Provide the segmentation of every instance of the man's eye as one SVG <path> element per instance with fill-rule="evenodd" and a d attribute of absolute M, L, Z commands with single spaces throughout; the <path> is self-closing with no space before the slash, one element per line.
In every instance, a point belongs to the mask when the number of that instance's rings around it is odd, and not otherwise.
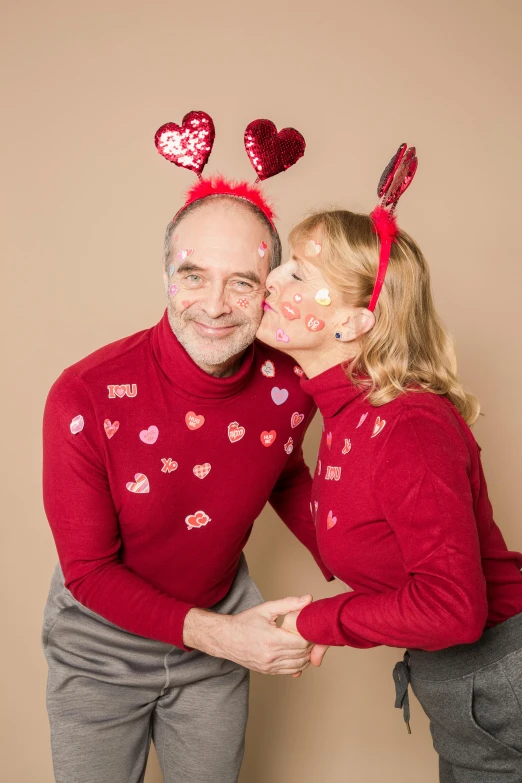
<path fill-rule="evenodd" d="M 251 284 L 245 281 L 237 281 L 237 285 L 238 285 L 241 287 L 251 288 L 252 287 Z"/>
<path fill-rule="evenodd" d="M 197 275 L 190 275 L 186 278 L 189 280 L 195 282 L 199 281 L 202 279 Z"/>
<path fill-rule="evenodd" d="M 296 280 L 301 281 L 303 280 L 294 273 L 292 273 L 292 277 Z"/>

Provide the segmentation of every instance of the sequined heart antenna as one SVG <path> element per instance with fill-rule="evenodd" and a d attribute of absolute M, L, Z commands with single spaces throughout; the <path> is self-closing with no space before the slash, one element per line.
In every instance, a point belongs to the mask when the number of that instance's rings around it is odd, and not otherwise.
<path fill-rule="evenodd" d="M 274 212 L 261 190 L 257 187 L 258 183 L 286 170 L 296 163 L 304 155 L 306 144 L 303 136 L 293 128 L 285 128 L 278 132 L 274 123 L 266 119 L 259 119 L 252 122 L 247 126 L 244 136 L 245 149 L 257 176 L 254 183 L 232 181 L 222 176 L 203 178 L 202 173 L 212 150 L 215 137 L 215 128 L 211 117 L 203 111 L 191 111 L 183 117 L 181 126 L 171 122 L 163 125 L 155 132 L 155 144 L 158 151 L 164 158 L 177 166 L 191 170 L 198 176 L 199 181 L 189 189 L 185 202 L 174 218 L 175 219 L 192 203 L 212 195 L 226 195 L 250 201 L 261 210 L 273 228 Z"/>
<path fill-rule="evenodd" d="M 411 183 L 417 170 L 418 164 L 415 147 L 408 148 L 406 143 L 403 143 L 384 170 L 379 181 L 377 192 L 381 202 L 371 213 L 373 224 L 380 241 L 379 266 L 373 292 L 368 307 L 369 311 L 374 311 L 383 286 L 389 262 L 392 245 L 398 235 L 398 228 L 394 212 L 400 198 Z"/>

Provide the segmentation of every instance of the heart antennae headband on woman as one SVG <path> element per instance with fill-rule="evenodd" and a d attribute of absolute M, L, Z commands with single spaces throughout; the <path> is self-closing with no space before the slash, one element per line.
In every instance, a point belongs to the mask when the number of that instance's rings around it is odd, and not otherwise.
<path fill-rule="evenodd" d="M 384 171 L 380 179 L 377 192 L 381 202 L 371 214 L 375 230 L 379 237 L 380 243 L 379 263 L 377 276 L 368 309 L 373 312 L 376 306 L 384 281 L 390 257 L 392 245 L 396 238 L 398 229 L 394 212 L 399 199 L 410 184 L 416 172 L 418 164 L 415 147 L 408 148 L 405 142 L 400 147 Z"/>
<path fill-rule="evenodd" d="M 211 117 L 203 111 L 191 111 L 183 117 L 181 126 L 174 123 L 168 123 L 160 127 L 155 134 L 155 144 L 159 153 L 169 161 L 178 166 L 189 169 L 197 174 L 199 181 L 188 191 L 186 201 L 174 218 L 175 219 L 192 203 L 212 195 L 227 195 L 249 201 L 261 210 L 273 228 L 274 212 L 263 193 L 257 186 L 258 182 L 272 177 L 294 165 L 304 153 L 306 144 L 302 135 L 294 128 L 285 128 L 278 132 L 276 126 L 270 120 L 260 119 L 251 122 L 245 130 L 244 138 L 245 148 L 257 176 L 255 183 L 231 181 L 222 176 L 203 179 L 202 172 L 210 155 L 215 137 L 215 128 Z"/>

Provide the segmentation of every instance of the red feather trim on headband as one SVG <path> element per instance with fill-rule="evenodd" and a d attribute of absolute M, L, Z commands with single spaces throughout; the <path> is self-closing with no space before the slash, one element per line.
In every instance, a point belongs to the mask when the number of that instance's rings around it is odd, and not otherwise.
<path fill-rule="evenodd" d="M 371 300 L 367 308 L 373 312 L 377 303 L 385 278 L 391 252 L 391 246 L 398 233 L 398 228 L 394 214 L 380 205 L 373 210 L 371 216 L 375 230 L 380 240 L 379 267 Z"/>
<path fill-rule="evenodd" d="M 256 206 L 266 217 L 273 227 L 273 221 L 276 216 L 271 206 L 258 188 L 246 182 L 235 182 L 226 178 L 221 175 L 211 178 L 198 180 L 187 192 L 186 201 L 175 217 L 176 217 L 191 204 L 204 198 L 215 195 L 228 195 L 248 201 Z"/>

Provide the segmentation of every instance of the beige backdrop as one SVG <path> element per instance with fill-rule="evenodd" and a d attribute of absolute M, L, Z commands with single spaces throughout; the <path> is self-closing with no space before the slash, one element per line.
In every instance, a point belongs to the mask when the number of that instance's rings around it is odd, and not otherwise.
<path fill-rule="evenodd" d="M 280 127 L 292 124 L 306 136 L 309 150 L 296 167 L 265 186 L 278 205 L 282 235 L 309 207 L 336 204 L 367 211 L 374 207 L 377 177 L 400 141 L 418 145 L 419 175 L 400 207 L 400 223 L 418 239 L 431 262 L 435 293 L 441 313 L 458 341 L 461 376 L 482 400 L 484 416 L 476 426 L 498 520 L 511 546 L 522 549 L 520 518 L 521 424 L 516 404 L 522 381 L 520 364 L 521 220 L 520 0 L 323 0 L 319 3 L 260 0 L 162 2 L 130 0 L 2 0 L 1 11 L 3 83 L 2 156 L 2 285 L 3 389 L 8 388 L 2 419 L 3 498 L 2 596 L 5 600 L 2 649 L 2 782 L 51 783 L 52 775 L 44 700 L 46 669 L 39 641 L 41 615 L 56 554 L 40 501 L 40 425 L 46 391 L 62 369 L 103 344 L 154 324 L 165 306 L 160 270 L 163 230 L 194 177 L 159 158 L 152 143 L 156 127 L 192 109 L 205 109 L 215 120 L 218 138 L 207 170 L 254 178 L 242 144 L 243 130 L 253 118 L 269 117 Z M 347 783 L 434 783 L 438 776 L 427 723 L 416 702 L 413 706 L 413 736 L 407 736 L 399 711 L 394 710 L 391 669 L 400 651 L 379 648 L 369 651 L 332 649 L 323 667 L 298 681 L 254 676 L 246 756 L 240 783 Z M 309 557 L 269 510 L 258 522 L 247 552 L 253 574 L 267 598 L 312 591 L 317 597 L 330 594 Z M 307 439 L 307 457 L 312 464 L 321 428 L 316 420 Z M 162 781 L 152 754 L 146 783 Z"/>

